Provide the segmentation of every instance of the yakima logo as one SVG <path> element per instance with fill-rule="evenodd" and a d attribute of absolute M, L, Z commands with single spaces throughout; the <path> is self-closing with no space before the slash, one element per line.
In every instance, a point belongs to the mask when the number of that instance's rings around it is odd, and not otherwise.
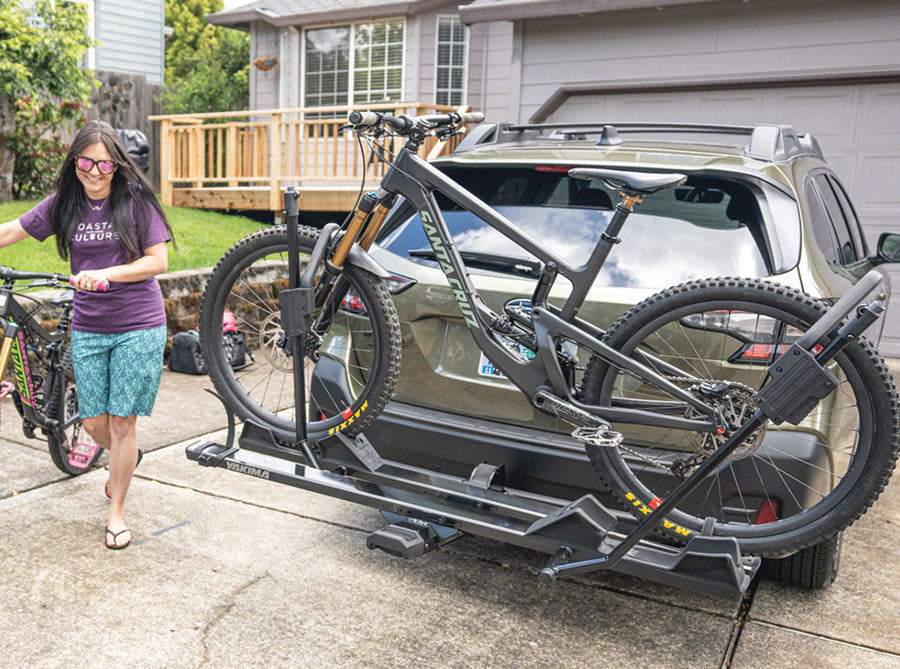
<path fill-rule="evenodd" d="M 226 462 L 226 467 L 230 470 L 268 480 L 271 477 L 268 471 L 256 467 L 234 462 Z"/>

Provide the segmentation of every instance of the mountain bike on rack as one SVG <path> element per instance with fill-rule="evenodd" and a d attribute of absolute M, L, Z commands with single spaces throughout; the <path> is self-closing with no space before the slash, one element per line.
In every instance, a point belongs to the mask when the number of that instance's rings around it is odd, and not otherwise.
<path fill-rule="evenodd" d="M 0 350 L 0 377 L 11 360 L 15 384 L 7 391 L 21 417 L 23 433 L 28 439 L 45 438 L 54 465 L 64 473 L 74 476 L 89 470 L 100 457 L 101 449 L 88 440 L 82 441 L 82 422 L 78 412 L 77 391 L 69 347 L 68 334 L 73 306 L 73 289 L 49 300 L 62 309 L 62 314 L 53 332 L 45 329 L 36 318 L 42 304 L 25 291 L 37 288 L 70 288 L 68 275 L 17 271 L 12 268 L 0 266 L 0 327 L 2 331 Z M 26 285 L 15 285 L 28 280 Z"/>
<path fill-rule="evenodd" d="M 844 530 L 875 501 L 892 473 L 900 444 L 898 397 L 885 363 L 862 334 L 885 310 L 879 299 L 860 305 L 883 279 L 871 271 L 832 307 L 788 287 L 756 279 L 722 278 L 694 281 L 669 288 L 629 309 L 606 332 L 579 317 L 579 309 L 633 210 L 646 195 L 684 183 L 684 174 L 574 168 L 569 176 L 602 182 L 622 195 L 588 261 L 576 267 L 416 155 L 430 134 L 445 140 L 484 115 L 451 113 L 411 117 L 352 111 L 347 129 L 370 141 L 390 135 L 406 141 L 394 156 L 375 151 L 388 165 L 377 192 L 365 193 L 344 225 L 329 224 L 320 231 L 298 226 L 297 193 L 290 188 L 285 196 L 286 225 L 255 233 L 235 245 L 216 266 L 204 293 L 200 328 L 211 377 L 226 406 L 270 436 L 272 447 L 253 446 L 262 452 L 298 453 L 294 460 L 318 470 L 325 445 L 339 440 L 358 455 L 365 481 L 424 491 L 447 501 L 439 515 L 434 504 L 374 501 L 369 487 L 352 497 L 344 479 L 308 478 L 306 486 L 433 522 L 545 549 L 560 547 L 542 574 L 547 578 L 611 567 L 635 559 L 629 552 L 655 530 L 684 545 L 696 555 L 736 544 L 743 555 L 781 557 Z M 483 481 L 477 470 L 468 484 L 444 481 L 435 493 L 436 473 L 383 474 L 382 462 L 361 434 L 388 402 L 401 364 L 401 328 L 389 293 L 396 281 L 367 253 L 398 196 L 413 204 L 467 327 L 485 355 L 542 412 L 571 423 L 600 479 L 639 521 L 633 530 L 609 544 L 609 519 L 579 501 L 555 512 L 507 496 L 473 492 Z M 435 198 L 436 191 L 490 225 L 541 262 L 529 312 L 509 306 L 496 314 L 476 291 Z M 225 309 L 232 311 L 263 354 L 255 368 L 236 373 L 222 354 L 221 325 Z M 773 452 L 806 462 L 812 452 L 825 454 L 813 463 L 819 474 L 798 495 L 773 495 L 764 482 L 797 478 Z M 504 520 L 493 525 L 446 511 L 461 490 L 474 508 L 528 520 L 521 530 Z M 737 463 L 755 473 L 751 487 L 737 485 L 739 505 L 722 498 L 723 482 L 731 484 Z M 599 540 L 569 539 L 571 514 L 595 528 Z M 293 404 L 267 400 L 272 383 L 293 384 Z M 560 274 L 572 287 L 561 305 L 547 299 Z M 237 449 L 188 455 L 217 467 Z M 228 468 L 261 476 L 260 470 L 229 461 Z M 766 510 L 765 519 L 746 512 L 755 505 Z"/>

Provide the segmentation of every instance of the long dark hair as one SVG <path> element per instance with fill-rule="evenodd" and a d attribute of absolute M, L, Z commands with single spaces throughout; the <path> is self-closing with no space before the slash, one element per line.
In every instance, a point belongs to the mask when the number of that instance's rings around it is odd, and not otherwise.
<path fill-rule="evenodd" d="M 153 192 L 152 187 L 140 169 L 127 154 L 119 136 L 110 124 L 102 121 L 89 121 L 76 135 L 54 181 L 56 196 L 50 214 L 50 222 L 56 238 L 57 249 L 62 259 L 67 261 L 72 238 L 88 204 L 88 200 L 83 187 L 76 174 L 75 159 L 91 144 L 101 142 L 118 166 L 113 174 L 108 202 L 112 227 L 119 244 L 130 257 L 135 259 L 141 255 L 138 234 L 139 226 L 143 225 L 150 207 L 154 208 L 164 222 L 170 237 L 174 237 L 164 212 Z"/>

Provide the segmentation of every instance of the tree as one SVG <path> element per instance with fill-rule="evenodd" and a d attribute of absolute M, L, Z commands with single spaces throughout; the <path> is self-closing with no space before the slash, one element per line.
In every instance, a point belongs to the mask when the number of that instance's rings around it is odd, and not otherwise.
<path fill-rule="evenodd" d="M 8 202 L 12 195 L 16 145 L 22 143 L 23 136 L 58 129 L 64 121 L 79 117 L 88 97 L 93 79 L 91 73 L 81 68 L 83 56 L 92 43 L 86 33 L 88 21 L 85 7 L 74 3 L 49 0 L 36 0 L 27 7 L 21 6 L 18 0 L 0 0 L 0 202 Z"/>
<path fill-rule="evenodd" d="M 205 15 L 223 9 L 223 0 L 165 0 L 166 25 L 175 29 L 166 46 L 166 79 L 167 89 L 162 99 L 165 113 L 184 113 L 210 111 L 226 111 L 246 108 L 249 98 L 249 34 L 213 25 L 206 22 Z"/>

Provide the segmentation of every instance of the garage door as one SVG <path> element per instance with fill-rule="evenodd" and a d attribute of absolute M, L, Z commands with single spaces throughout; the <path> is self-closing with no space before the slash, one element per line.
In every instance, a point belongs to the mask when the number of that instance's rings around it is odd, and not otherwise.
<path fill-rule="evenodd" d="M 750 125 L 760 122 L 790 124 L 800 133 L 811 132 L 819 142 L 826 159 L 850 193 L 873 253 L 879 235 L 886 231 L 900 232 L 900 83 L 764 88 L 572 96 L 548 118 L 547 122 L 597 120 L 699 122 Z M 900 267 L 892 265 L 892 302 L 881 345 L 882 354 L 900 357 Z"/>

